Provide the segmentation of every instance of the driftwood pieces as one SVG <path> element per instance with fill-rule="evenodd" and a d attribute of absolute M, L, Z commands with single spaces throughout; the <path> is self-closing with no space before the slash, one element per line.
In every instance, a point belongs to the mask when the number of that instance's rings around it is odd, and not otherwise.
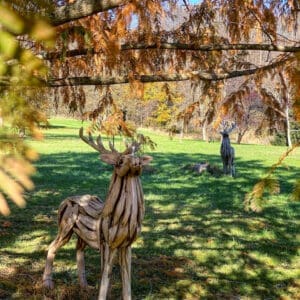
<path fill-rule="evenodd" d="M 68 242 L 74 232 L 78 235 L 77 250 L 77 256 L 78 274 L 80 285 L 85 288 L 87 285 L 85 277 L 83 248 L 85 248 L 86 244 L 95 249 L 99 249 L 99 246 L 97 230 L 97 224 L 99 221 L 100 215 L 103 208 L 103 203 L 97 196 L 85 195 L 83 196 L 76 196 L 65 199 L 60 205 L 58 213 L 58 221 L 59 227 L 57 236 L 49 247 L 43 278 L 43 285 L 48 288 L 54 288 L 52 277 L 53 260 L 58 249 Z"/>
<path fill-rule="evenodd" d="M 208 162 L 199 162 L 201 163 L 192 164 L 184 166 L 183 169 L 186 169 L 191 171 L 194 173 L 199 175 L 209 173 L 211 176 L 218 177 L 222 176 L 223 172 L 222 171 L 218 166 L 211 164 Z"/>
<path fill-rule="evenodd" d="M 110 150 L 106 150 L 103 145 L 100 136 L 95 143 L 90 134 L 89 138 L 84 137 L 82 128 L 79 133 L 82 140 L 101 153 L 101 160 L 114 166 L 114 170 L 111 181 L 107 197 L 104 204 L 97 196 L 86 195 L 69 197 L 62 202 L 59 209 L 59 231 L 56 238 L 49 247 L 43 279 L 44 286 L 48 288 L 53 288 L 52 273 L 53 261 L 56 253 L 59 248 L 69 241 L 72 234 L 75 233 L 78 237 L 76 258 L 77 260 L 79 283 L 83 288 L 87 286 L 85 275 L 84 252 L 83 252 L 86 245 L 99 250 L 101 254 L 101 281 L 99 295 L 98 299 L 106 299 L 108 290 L 113 262 L 116 255 L 119 251 L 119 261 L 121 268 L 123 291 L 123 299 L 131 300 L 131 245 L 141 230 L 141 227 L 144 216 L 144 205 L 143 192 L 140 179 L 139 177 L 142 171 L 143 166 L 147 165 L 153 159 L 148 156 L 139 157 L 134 154 L 139 148 L 139 144 L 135 142 L 128 146 L 123 153 L 119 153 L 110 143 Z"/>
<path fill-rule="evenodd" d="M 210 166 L 210 164 L 206 162 L 207 163 L 198 163 L 194 165 L 193 164 L 193 169 L 196 173 L 200 174 L 208 170 Z"/>

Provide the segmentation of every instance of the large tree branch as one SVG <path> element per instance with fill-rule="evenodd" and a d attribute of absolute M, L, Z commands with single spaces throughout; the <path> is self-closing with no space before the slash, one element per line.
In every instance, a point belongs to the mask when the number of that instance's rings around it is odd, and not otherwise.
<path fill-rule="evenodd" d="M 67 22 L 89 16 L 96 13 L 106 11 L 120 6 L 129 2 L 129 0 L 86 0 L 82 1 L 78 0 L 74 2 L 74 3 L 55 8 L 55 10 L 47 15 L 48 18 L 51 24 L 56 26 L 63 24 Z"/>
<path fill-rule="evenodd" d="M 121 46 L 121 50 L 128 50 L 151 49 L 168 49 L 181 50 L 204 51 L 212 51 L 233 50 L 261 50 L 265 51 L 288 52 L 300 52 L 300 45 L 296 46 L 289 46 L 269 44 L 215 44 L 203 45 L 191 44 L 177 43 L 173 43 L 161 42 L 163 43 L 143 44 L 145 43 L 131 44 L 125 44 Z"/>
<path fill-rule="evenodd" d="M 161 43 L 154 43 L 150 44 L 140 43 L 132 44 L 134 43 L 125 44 L 121 45 L 121 51 L 132 50 L 162 49 L 176 50 L 197 51 L 216 51 L 239 50 L 259 50 L 263 51 L 286 52 L 291 53 L 300 52 L 300 45 L 296 46 L 289 46 L 269 44 L 220 44 L 198 45 L 194 44 L 174 43 L 163 42 Z M 79 49 L 69 50 L 63 53 L 57 52 L 51 52 L 43 54 L 43 58 L 47 60 L 51 60 L 59 58 L 63 55 L 66 57 L 70 57 L 81 56 L 89 54 L 96 54 L 94 48 L 90 49 Z"/>
<path fill-rule="evenodd" d="M 52 87 L 72 86 L 87 85 L 108 85 L 121 84 L 128 83 L 134 80 L 137 80 L 144 83 L 151 82 L 158 82 L 185 81 L 189 80 L 196 79 L 207 81 L 217 81 L 232 78 L 250 75 L 260 72 L 266 71 L 277 67 L 287 62 L 291 58 L 287 58 L 279 61 L 277 61 L 268 65 L 252 69 L 220 73 L 211 73 L 204 71 L 193 71 L 185 73 L 177 74 L 151 74 L 137 75 L 133 77 L 130 77 L 126 75 L 122 76 L 104 77 L 99 76 L 83 77 L 73 77 L 61 79 L 51 79 L 46 82 L 45 81 L 45 85 Z"/>

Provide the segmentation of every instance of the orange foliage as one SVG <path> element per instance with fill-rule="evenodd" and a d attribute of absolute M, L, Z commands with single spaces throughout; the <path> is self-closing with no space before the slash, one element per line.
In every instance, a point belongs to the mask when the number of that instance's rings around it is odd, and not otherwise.
<path fill-rule="evenodd" d="M 28 50 L 19 57 L 22 70 L 37 82 L 42 78 L 65 79 L 65 86 L 54 93 L 57 100 L 59 95 L 72 111 L 81 110 L 84 116 L 95 121 L 100 119 L 102 128 L 110 134 L 115 134 L 120 128 L 126 135 L 130 135 L 132 131 L 123 120 L 122 116 L 108 91 L 99 100 L 97 108 L 90 112 L 84 112 L 86 97 L 80 81 L 83 78 L 92 78 L 96 83 L 99 78 L 111 79 L 104 82 L 117 83 L 119 77 L 125 77 L 136 97 L 141 97 L 144 92 L 144 85 L 139 82 L 141 78 L 159 81 L 161 75 L 175 72 L 174 79 L 183 75 L 191 79 L 192 85 L 201 88 L 202 94 L 195 103 L 187 103 L 178 117 L 188 119 L 192 117 L 201 103 L 208 102 L 204 117 L 209 124 L 215 120 L 216 127 L 224 115 L 234 108 L 238 118 L 242 118 L 243 112 L 241 101 L 249 95 L 250 84 L 254 86 L 270 109 L 265 112 L 270 116 L 279 108 L 274 98 L 264 87 L 264 80 L 276 78 L 279 73 L 285 74 L 287 81 L 286 89 L 293 87 L 293 107 L 296 120 L 300 121 L 299 53 L 272 55 L 265 60 L 257 62 L 248 50 L 210 51 L 183 50 L 178 45 L 202 46 L 253 43 L 262 41 L 270 45 L 287 45 L 292 46 L 296 44 L 291 38 L 285 37 L 290 29 L 297 29 L 295 14 L 296 1 L 272 0 L 268 6 L 265 1 L 228 0 L 212 1 L 200 1 L 197 5 L 189 6 L 184 18 L 180 18 L 183 11 L 179 1 L 143 0 L 132 0 L 114 9 L 99 13 L 55 27 L 57 35 L 55 43 L 55 50 L 58 55 L 50 61 L 51 75 L 47 77 L 45 71 L 35 66 L 41 62 L 32 54 L 28 60 Z M 12 15 L 15 22 L 5 18 L 3 8 L 0 20 L 1 24 L 0 28 L 5 28 L 17 35 L 29 34 L 23 43 L 29 48 L 32 42 L 29 38 L 34 40 L 32 48 L 38 53 L 47 52 L 48 48 L 35 42 L 46 39 L 53 34 L 52 29 L 41 21 L 38 26 L 20 23 L 16 14 Z M 244 79 L 242 84 L 224 100 L 222 94 L 224 82 L 217 80 L 219 75 L 254 69 L 262 65 L 280 61 L 285 63 L 263 69 Z M 16 43 L 6 44 L 3 55 L 10 55 L 15 51 Z M 29 125 L 37 122 L 43 116 L 36 114 L 34 118 L 24 114 Z M 159 49 L 164 42 L 177 45 L 177 49 Z M 202 71 L 212 76 L 214 80 L 201 78 L 195 71 Z M 27 11 L 26 1 L 18 1 L 20 11 Z M 284 34 L 278 34 L 279 25 L 288 25 Z M 135 49 L 134 45 L 145 44 L 144 49 Z M 34 126 L 28 126 L 33 134 L 38 135 Z M 132 45 L 132 49 L 122 49 L 123 44 Z M 14 67 L 8 64 L 4 67 L 14 72 Z M 33 5 L 33 11 L 38 9 L 38 3 Z M 67 0 L 67 5 L 72 4 L 74 0 Z M 74 87 L 78 82 L 81 87 Z M 154 47 L 148 45 L 155 43 Z M 69 55 L 73 51 L 74 55 Z"/>

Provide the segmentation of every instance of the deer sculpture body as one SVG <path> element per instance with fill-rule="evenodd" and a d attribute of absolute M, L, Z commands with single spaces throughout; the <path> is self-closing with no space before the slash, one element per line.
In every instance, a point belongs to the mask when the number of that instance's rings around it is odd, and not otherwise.
<path fill-rule="evenodd" d="M 236 126 L 234 123 L 229 126 L 228 123 L 222 122 L 222 131 L 221 129 L 220 133 L 222 136 L 222 141 L 220 151 L 221 156 L 223 164 L 223 172 L 224 174 L 228 174 L 233 177 L 234 175 L 235 177 L 235 167 L 234 163 L 235 155 L 235 151 L 233 147 L 231 146 L 230 141 L 229 135 Z"/>
<path fill-rule="evenodd" d="M 135 142 L 128 146 L 124 152 L 120 153 L 110 144 L 110 150 L 105 149 L 99 136 L 96 143 L 89 134 L 89 138 L 83 137 L 83 130 L 81 127 L 80 132 L 80 137 L 85 142 L 101 153 L 100 158 L 103 161 L 114 166 L 114 170 L 112 176 L 106 200 L 104 203 L 97 196 L 87 195 L 69 197 L 62 202 L 59 208 L 58 216 L 59 228 L 57 236 L 53 242 L 49 246 L 43 278 L 43 283 L 44 287 L 50 288 L 54 287 L 52 276 L 53 261 L 57 250 L 69 241 L 74 232 L 77 236 L 76 257 L 77 261 L 78 275 L 80 286 L 84 288 L 87 284 L 85 273 L 84 249 L 87 245 L 100 251 L 101 259 L 101 278 L 100 289 L 98 299 L 104 300 L 107 296 L 110 281 L 110 277 L 115 256 L 119 251 L 119 261 L 121 270 L 123 299 L 131 300 L 131 245 L 134 241 L 141 230 L 142 221 L 144 216 L 144 204 L 143 193 L 140 178 L 142 167 L 147 164 L 153 159 L 149 156 L 136 157 L 135 153 L 139 148 L 141 144 Z"/>

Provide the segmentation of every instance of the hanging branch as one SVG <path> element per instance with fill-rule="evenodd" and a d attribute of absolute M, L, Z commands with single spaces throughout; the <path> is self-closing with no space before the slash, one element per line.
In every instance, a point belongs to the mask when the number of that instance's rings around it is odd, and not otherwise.
<path fill-rule="evenodd" d="M 300 52 L 300 45 L 289 46 L 269 44 L 214 44 L 206 45 L 188 44 L 176 42 L 158 42 L 149 44 L 145 43 L 126 43 L 121 45 L 120 49 L 121 51 L 132 50 L 146 50 L 151 49 L 174 50 L 199 51 L 205 52 L 216 51 L 241 50 L 254 50 L 269 51 L 280 52 L 293 53 Z M 77 49 L 68 50 L 63 53 L 59 52 L 51 52 L 39 53 L 44 59 L 49 60 L 59 59 L 62 57 L 67 57 L 84 56 L 88 54 L 92 55 L 97 53 L 94 48 L 88 49 L 89 48 Z"/>
<path fill-rule="evenodd" d="M 256 73 L 270 70 L 285 64 L 293 58 L 289 57 L 284 59 L 280 60 L 262 67 L 258 67 L 253 69 L 233 71 L 231 72 L 215 73 L 204 71 L 193 71 L 185 73 L 179 74 L 167 74 L 169 73 L 162 74 L 140 75 L 130 76 L 126 75 L 122 76 L 104 77 L 99 76 L 79 77 L 70 77 L 66 79 L 51 79 L 45 82 L 45 86 L 56 87 L 79 85 L 105 85 L 122 84 L 131 82 L 135 80 L 145 83 L 148 82 L 160 82 L 181 81 L 185 81 L 193 79 L 197 79 L 205 81 L 216 81 L 243 76 L 251 75 Z"/>

